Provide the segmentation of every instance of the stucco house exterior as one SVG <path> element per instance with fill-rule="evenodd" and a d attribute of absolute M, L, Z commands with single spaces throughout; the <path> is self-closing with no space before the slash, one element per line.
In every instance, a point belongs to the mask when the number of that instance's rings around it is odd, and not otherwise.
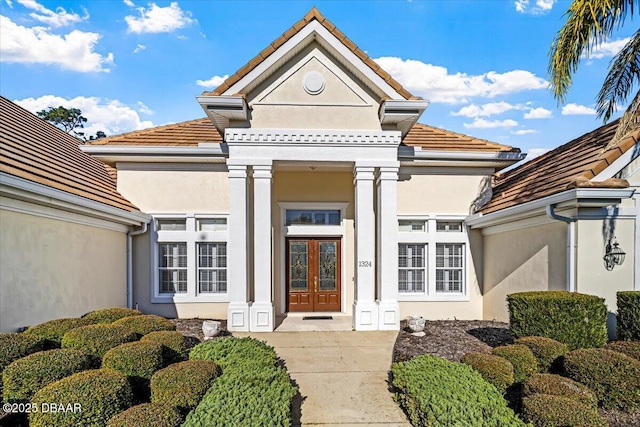
<path fill-rule="evenodd" d="M 128 204 L 121 209 L 137 219 L 120 230 L 122 258 L 127 259 L 127 230 L 131 240 L 131 269 L 117 270 L 131 275 L 128 288 L 112 278 L 112 287 L 131 289 L 121 294 L 121 302 L 146 312 L 172 317 L 227 318 L 230 331 L 273 331 L 277 317 L 305 313 L 349 316 L 355 330 L 397 330 L 402 317 L 417 314 L 433 319 L 507 319 L 505 294 L 519 290 L 565 289 L 602 295 L 615 311 L 615 290 L 640 289 L 637 188 L 640 184 L 638 161 L 640 131 L 633 132 L 613 147 L 605 149 L 616 127 L 614 122 L 507 173 L 499 172 L 524 158 L 519 149 L 417 123 L 429 102 L 413 96 L 314 8 L 306 16 L 213 91 L 196 97 L 207 117 L 96 140 L 81 147 L 83 155 L 106 166 L 90 169 L 102 175 L 108 168 L 113 189 Z M 601 260 L 614 235 L 627 260 L 608 271 Z"/>

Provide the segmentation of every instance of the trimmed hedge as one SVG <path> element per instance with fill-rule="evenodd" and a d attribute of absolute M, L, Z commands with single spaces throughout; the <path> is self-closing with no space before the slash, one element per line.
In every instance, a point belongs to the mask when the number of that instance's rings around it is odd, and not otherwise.
<path fill-rule="evenodd" d="M 395 396 L 401 407 L 405 410 L 413 426 L 445 427 L 454 426 L 488 426 L 497 427 L 526 425 L 507 406 L 506 402 L 496 388 L 487 382 L 469 366 L 428 355 L 422 355 L 405 362 L 392 364 L 392 383 L 396 391 Z"/>
<path fill-rule="evenodd" d="M 510 329 L 515 338 L 530 336 L 541 336 L 554 339 L 568 345 L 570 349 L 600 347 L 607 342 L 607 330 L 606 325 L 607 309 L 603 298 L 591 295 L 562 291 L 540 291 L 536 292 L 524 292 L 511 294 L 507 296 L 510 324 Z"/>
<path fill-rule="evenodd" d="M 516 339 L 514 343 L 528 346 L 538 361 L 539 372 L 544 373 L 555 371 L 560 367 L 561 361 L 561 357 L 568 353 L 569 349 L 567 345 L 553 339 L 545 337 L 529 336 Z"/>
<path fill-rule="evenodd" d="M 169 406 L 161 405 L 150 403 L 146 403 L 134 406 L 119 414 L 109 420 L 106 427 L 180 427 L 183 420 L 182 416 L 173 408 Z"/>
<path fill-rule="evenodd" d="M 585 385 L 595 393 L 599 400 L 599 404 L 606 409 L 620 409 L 629 411 L 640 408 L 640 362 L 624 354 L 605 349 L 579 349 L 568 353 L 564 358 L 564 368 L 567 376 Z"/>
<path fill-rule="evenodd" d="M 153 341 L 161 344 L 163 348 L 163 359 L 166 365 L 186 360 L 188 359 L 189 346 L 187 338 L 182 333 L 175 331 L 154 331 L 142 337 L 140 341 Z"/>
<path fill-rule="evenodd" d="M 498 356 L 502 357 L 509 361 L 513 365 L 514 371 L 514 381 L 517 383 L 522 382 L 538 371 L 538 362 L 529 347 L 521 344 L 510 345 L 497 347 L 492 350 L 492 354 Z"/>
<path fill-rule="evenodd" d="M 62 339 L 62 348 L 70 348 L 83 351 L 97 358 L 101 359 L 108 350 L 121 344 L 137 340 L 139 335 L 124 326 L 118 326 L 110 324 L 97 324 L 85 326 L 69 331 Z"/>
<path fill-rule="evenodd" d="M 470 366 L 474 369 L 479 372 L 482 377 L 488 382 L 496 387 L 500 392 L 504 394 L 509 386 L 514 383 L 514 367 L 508 360 L 502 357 L 485 353 L 468 353 L 462 357 L 462 362 Z"/>
<path fill-rule="evenodd" d="M 91 356 L 76 350 L 66 349 L 55 349 L 50 351 L 37 352 L 15 361 L 6 367 L 2 375 L 4 397 L 5 401 L 15 403 L 28 402 L 37 391 L 49 384 L 75 373 L 93 368 Z"/>
<path fill-rule="evenodd" d="M 34 412 L 29 415 L 29 427 L 51 427 L 102 426 L 106 425 L 109 419 L 128 408 L 132 405 L 132 391 L 126 376 L 119 372 L 109 369 L 99 369 L 80 372 L 48 385 L 36 393 L 31 402 L 39 408 L 46 404 L 53 402 L 66 408 L 73 409 L 74 405 L 79 405 L 80 410 L 54 411 L 42 411 Z"/>
<path fill-rule="evenodd" d="M 523 392 L 523 396 L 529 396 L 535 394 L 542 394 L 566 397 L 589 406 L 597 410 L 598 400 L 594 392 L 584 385 L 580 383 L 559 375 L 549 374 L 535 374 L 524 383 Z"/>
<path fill-rule="evenodd" d="M 155 331 L 175 331 L 176 327 L 172 322 L 163 317 L 152 315 L 139 315 L 135 316 L 124 317 L 112 323 L 114 325 L 119 325 L 128 327 L 131 330 L 137 333 L 141 336 L 148 334 Z"/>
<path fill-rule="evenodd" d="M 190 360 L 171 365 L 155 373 L 151 379 L 151 402 L 167 406 L 174 407 L 185 413 L 196 407 L 211 385 L 211 384 L 218 375 L 218 366 L 213 362 L 202 360 Z"/>
<path fill-rule="evenodd" d="M 64 318 L 52 320 L 29 328 L 23 333 L 30 335 L 38 336 L 43 338 L 46 340 L 45 349 L 60 348 L 63 336 L 68 332 L 79 327 L 89 325 L 93 323 L 86 319 L 78 318 Z"/>
<path fill-rule="evenodd" d="M 30 335 L 26 335 L 22 333 L 4 333 L 0 335 L 0 379 L 5 368 L 14 361 L 33 353 L 38 352 L 43 350 L 46 340 L 42 337 Z M 3 401 L 3 390 L 2 381 L 0 381 L 0 401 Z"/>
<path fill-rule="evenodd" d="M 617 305 L 618 309 L 617 316 L 617 331 L 619 340 L 631 340 L 640 341 L 640 291 L 622 291 L 617 293 Z"/>
<path fill-rule="evenodd" d="M 640 361 L 640 342 L 632 341 L 613 341 L 604 346 L 603 348 L 625 354 L 628 356 Z"/>
<path fill-rule="evenodd" d="M 215 362 L 223 369 L 223 375 L 215 380 L 200 403 L 188 416 L 182 427 L 203 427 L 223 425 L 280 427 L 291 425 L 290 415 L 292 398 L 297 394 L 297 388 L 292 384 L 285 368 L 275 366 L 277 358 L 273 348 L 260 341 L 250 338 L 238 338 L 228 337 L 205 342 L 194 347 L 190 353 L 191 360 L 207 360 Z"/>
<path fill-rule="evenodd" d="M 535 427 L 608 427 L 607 421 L 600 416 L 595 408 L 566 397 L 542 394 L 534 394 L 523 399 L 523 416 L 529 421 L 533 423 Z"/>
<path fill-rule="evenodd" d="M 144 342 L 141 341 L 122 344 L 107 351 L 102 360 L 102 367 L 116 370 L 127 376 L 130 380 L 135 394 L 141 397 L 148 397 L 149 390 L 148 387 L 149 381 L 155 372 L 163 367 L 162 350 L 162 345 L 156 342 L 150 341 Z"/>
<path fill-rule="evenodd" d="M 139 311 L 134 309 L 122 308 L 117 307 L 115 308 L 101 309 L 92 311 L 83 315 L 82 318 L 83 318 L 89 321 L 93 324 L 106 323 L 112 323 L 122 318 L 140 315 L 144 314 Z"/>

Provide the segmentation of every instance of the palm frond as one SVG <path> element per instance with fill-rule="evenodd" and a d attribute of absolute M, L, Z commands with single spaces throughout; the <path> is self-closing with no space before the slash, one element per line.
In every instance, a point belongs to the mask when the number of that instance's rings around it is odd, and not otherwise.
<path fill-rule="evenodd" d="M 621 118 L 618 127 L 614 136 L 605 149 L 615 145 L 626 135 L 630 132 L 640 128 L 640 91 L 638 91 L 622 117 Z"/>

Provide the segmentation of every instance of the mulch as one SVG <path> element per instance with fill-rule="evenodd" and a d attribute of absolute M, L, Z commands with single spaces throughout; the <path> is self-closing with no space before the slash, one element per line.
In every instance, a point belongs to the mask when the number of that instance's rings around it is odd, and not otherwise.
<path fill-rule="evenodd" d="M 227 329 L 227 321 L 220 319 L 187 318 L 189 319 L 168 319 L 176 325 L 176 330 L 186 336 L 197 339 L 196 344 L 204 341 L 204 335 L 202 331 L 202 325 L 204 320 L 215 320 L 221 322 L 221 331 L 219 335 L 213 339 L 218 338 L 231 335 L 231 334 Z"/>

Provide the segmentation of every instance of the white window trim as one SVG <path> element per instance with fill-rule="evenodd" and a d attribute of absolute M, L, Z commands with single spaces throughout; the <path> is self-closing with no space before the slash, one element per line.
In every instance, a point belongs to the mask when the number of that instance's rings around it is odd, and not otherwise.
<path fill-rule="evenodd" d="M 227 283 L 227 293 L 206 293 L 198 294 L 198 286 L 197 279 L 198 275 L 197 260 L 197 243 L 228 243 L 228 231 L 197 231 L 197 219 L 216 219 L 223 218 L 228 220 L 228 214 L 196 214 L 192 213 L 182 214 L 152 214 L 154 219 L 151 223 L 151 266 L 152 272 L 151 303 L 194 303 L 229 302 L 229 283 Z M 159 284 L 159 254 L 158 243 L 174 243 L 177 242 L 187 242 L 187 293 L 160 293 Z M 159 231 L 156 223 L 157 219 L 186 219 L 186 231 Z"/>
<path fill-rule="evenodd" d="M 425 220 L 427 232 L 412 231 L 404 232 L 398 230 L 398 244 L 426 244 L 426 265 L 425 292 L 398 292 L 398 301 L 441 301 L 445 302 L 464 301 L 470 301 L 469 285 L 470 281 L 469 259 L 471 259 L 468 233 L 465 221 L 465 215 L 399 215 L 397 220 Z M 458 293 L 450 293 L 436 292 L 436 247 L 438 243 L 464 244 L 463 270 L 464 268 L 462 292 Z M 460 221 L 464 224 L 462 232 L 436 231 L 436 223 L 438 221 Z"/>

